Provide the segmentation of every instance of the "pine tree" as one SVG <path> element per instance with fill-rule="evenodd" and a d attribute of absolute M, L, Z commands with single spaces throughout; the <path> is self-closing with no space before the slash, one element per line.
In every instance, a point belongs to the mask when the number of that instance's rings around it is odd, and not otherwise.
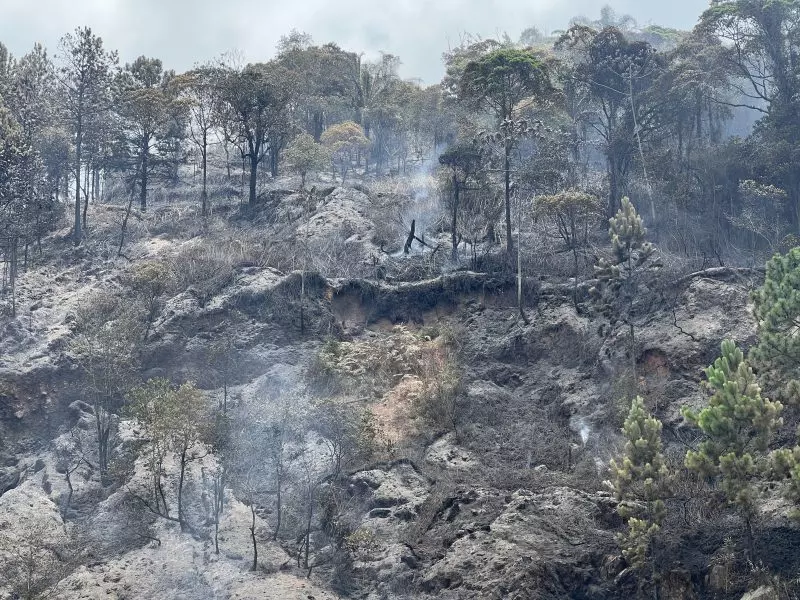
<path fill-rule="evenodd" d="M 629 349 L 634 376 L 636 367 L 635 326 L 635 315 L 634 306 L 640 293 L 640 281 L 644 268 L 653 255 L 655 249 L 653 245 L 646 241 L 646 229 L 641 218 L 628 197 L 622 198 L 622 206 L 615 216 L 609 220 L 609 234 L 612 246 L 612 260 L 601 259 L 595 269 L 599 284 L 589 291 L 599 310 L 614 323 L 620 321 L 629 327 Z"/>
<path fill-rule="evenodd" d="M 617 511 L 627 522 L 628 530 L 618 538 L 624 557 L 634 568 L 641 569 L 650 561 L 654 570 L 655 566 L 652 560 L 652 541 L 659 531 L 665 514 L 664 497 L 668 489 L 669 473 L 662 452 L 661 432 L 662 424 L 658 419 L 646 412 L 643 399 L 637 396 L 633 401 L 622 431 L 627 441 L 619 463 L 613 459 L 610 464 L 612 476 L 611 487 L 619 503 Z"/>
<path fill-rule="evenodd" d="M 753 293 L 754 313 L 757 323 L 759 342 L 751 349 L 750 357 L 764 379 L 776 387 L 782 387 L 786 399 L 793 402 L 800 400 L 800 332 L 797 328 L 797 324 L 800 320 L 800 247 L 791 250 L 785 255 L 776 255 L 767 263 L 765 281 L 763 287 Z"/>
<path fill-rule="evenodd" d="M 783 423 L 780 416 L 783 407 L 781 403 L 763 397 L 755 375 L 740 349 L 729 339 L 721 344 L 722 355 L 705 371 L 707 379 L 706 386 L 713 394 L 708 405 L 698 413 L 684 407 L 682 413 L 689 422 L 699 427 L 707 438 L 700 443 L 697 451 L 688 451 L 685 460 L 686 467 L 700 475 L 718 481 L 728 502 L 736 508 L 746 523 L 749 542 L 752 550 L 752 524 L 757 508 L 757 494 L 752 480 L 763 471 L 766 450 L 773 432 Z"/>
<path fill-rule="evenodd" d="M 797 445 L 793 448 L 781 448 L 771 453 L 769 458 L 770 474 L 772 479 L 783 480 L 787 480 L 784 490 L 784 496 L 796 506 L 790 511 L 789 516 L 795 520 L 800 521 L 800 445 Z M 800 437 L 800 431 L 798 431 L 798 437 Z"/>

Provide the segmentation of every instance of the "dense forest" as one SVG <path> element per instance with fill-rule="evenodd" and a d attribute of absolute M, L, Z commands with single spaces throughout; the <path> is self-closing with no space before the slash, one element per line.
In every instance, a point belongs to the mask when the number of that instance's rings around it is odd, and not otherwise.
<path fill-rule="evenodd" d="M 606 6 L 598 19 L 575 17 L 563 31 L 486 39 L 466 35 L 443 55 L 445 77 L 432 86 L 398 76 L 401 57 L 383 53 L 378 60 L 294 30 L 282 38 L 273 59 L 247 63 L 234 51 L 179 74 L 153 56 L 122 63 L 112 43 L 85 26 L 63 36 L 57 48 L 13 57 L 0 42 L 0 555 L 0 598 L 174 597 L 377 598 L 796 598 L 800 592 L 800 429 L 800 29 L 800 0 L 713 0 L 691 32 L 638 23 Z M 162 552 L 190 560 L 146 578 L 145 553 Z"/>

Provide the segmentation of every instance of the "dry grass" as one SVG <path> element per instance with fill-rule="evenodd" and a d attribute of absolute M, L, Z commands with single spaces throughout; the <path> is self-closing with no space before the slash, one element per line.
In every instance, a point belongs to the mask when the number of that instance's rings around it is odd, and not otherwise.
<path fill-rule="evenodd" d="M 456 428 L 457 398 L 460 393 L 461 374 L 457 367 L 454 338 L 449 332 L 428 328 L 416 332 L 405 326 L 395 326 L 389 332 L 376 333 L 366 339 L 350 342 L 329 341 L 320 352 L 310 375 L 329 390 L 346 390 L 351 394 L 374 400 L 373 411 L 380 428 L 392 443 L 398 444 L 423 424 L 448 431 Z"/>

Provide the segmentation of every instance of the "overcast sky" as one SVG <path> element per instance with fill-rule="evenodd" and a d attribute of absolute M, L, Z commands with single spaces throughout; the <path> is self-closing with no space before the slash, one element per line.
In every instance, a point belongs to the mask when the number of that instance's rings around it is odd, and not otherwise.
<path fill-rule="evenodd" d="M 25 54 L 38 40 L 53 53 L 61 36 L 79 26 L 88 25 L 105 40 L 107 47 L 118 50 L 123 63 L 143 55 L 161 58 L 166 67 L 180 71 L 232 49 L 240 49 L 248 61 L 266 60 L 272 56 L 278 39 L 293 28 L 310 33 L 317 42 L 335 41 L 345 49 L 376 55 L 381 50 L 401 56 L 403 77 L 421 77 L 427 83 L 438 81 L 442 73 L 441 54 L 466 31 L 491 38 L 506 30 L 514 40 L 524 28 L 535 26 L 544 31 L 565 28 L 570 17 L 581 14 L 596 19 L 603 4 L 610 3 L 619 14 L 631 14 L 641 24 L 655 23 L 685 29 L 691 28 L 709 0 L 673 0 L 669 2 L 649 0 L 477 0 L 247 0 L 0 0 L 0 39 L 16 55 Z"/>

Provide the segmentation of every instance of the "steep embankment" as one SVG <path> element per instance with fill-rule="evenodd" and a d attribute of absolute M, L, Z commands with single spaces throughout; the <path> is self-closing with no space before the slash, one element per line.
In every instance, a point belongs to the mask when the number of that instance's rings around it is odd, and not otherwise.
<path fill-rule="evenodd" d="M 204 288 L 197 284 L 164 296 L 140 352 L 141 379 L 162 375 L 177 382 L 192 380 L 216 402 L 226 389 L 234 415 L 290 398 L 292 412 L 306 413 L 321 396 L 369 409 L 382 445 L 373 460 L 353 459 L 336 480 L 339 519 L 358 535 L 338 546 L 329 539 L 314 547 L 314 579 L 305 580 L 294 540 L 268 541 L 275 513 L 260 507 L 255 526 L 232 481 L 220 530 L 221 554 L 215 554 L 209 534 L 181 533 L 174 522 L 149 518 L 146 538 L 132 528 L 62 582 L 62 598 L 117 597 L 213 597 L 333 598 L 324 588 L 333 584 L 355 596 L 378 598 L 622 598 L 636 588 L 613 540 L 621 525 L 610 494 L 602 490 L 608 461 L 617 448 L 622 396 L 640 392 L 665 424 L 665 440 L 674 459 L 684 443 L 679 408 L 702 401 L 701 369 L 716 357 L 720 340 L 730 336 L 746 346 L 754 340 L 754 326 L 746 303 L 759 274 L 724 268 L 697 273 L 648 292 L 649 304 L 641 307 L 637 332 L 637 381 L 621 383 L 621 368 L 630 364 L 626 332 L 590 315 L 585 302 L 588 286 L 543 280 L 525 289 L 529 325 L 518 318 L 514 277 L 462 271 L 405 283 L 359 278 L 328 278 L 259 266 L 244 257 L 227 263 L 224 279 Z M 92 432 L 93 412 L 82 391 L 83 376 L 70 349 L 77 309 L 99 291 L 131 300 L 124 281 L 135 263 L 168 261 L 201 243 L 197 239 L 140 236 L 134 262 L 80 258 L 59 268 L 54 261 L 31 270 L 20 279 L 18 317 L 2 322 L 0 521 L 12 538 L 27 521 L 14 512 L 28 506 L 27 519 L 51 519 L 59 529 L 69 486 L 73 486 L 68 522 L 99 531 L 120 518 L 125 490 L 146 475 L 143 460 L 135 461 L 111 489 L 101 486 L 90 458 L 76 466 L 68 484 L 56 450 L 69 442 L 69 428 Z M 680 498 L 688 525 L 669 523 L 676 547 L 663 560 L 663 597 L 687 598 L 736 593 L 707 566 L 725 554 L 725 531 L 688 498 Z M 792 568 L 789 549 L 799 540 L 773 505 L 763 529 L 781 569 Z M 205 485 L 216 464 L 208 457 L 190 468 L 194 509 L 205 532 L 212 524 Z M 321 199 L 322 213 L 308 224 L 321 228 L 333 215 L 365 218 L 364 198 L 342 195 L 346 215 L 336 207 L 340 194 L 328 193 Z M 133 456 L 145 443 L 134 422 L 123 420 L 114 453 Z M 249 573 L 251 525 L 260 536 L 262 572 Z M 326 448 L 331 439 L 314 430 L 308 447 Z M 223 342 L 231 353 L 222 363 L 209 354 Z M 372 244 L 362 236 L 351 243 Z"/>

